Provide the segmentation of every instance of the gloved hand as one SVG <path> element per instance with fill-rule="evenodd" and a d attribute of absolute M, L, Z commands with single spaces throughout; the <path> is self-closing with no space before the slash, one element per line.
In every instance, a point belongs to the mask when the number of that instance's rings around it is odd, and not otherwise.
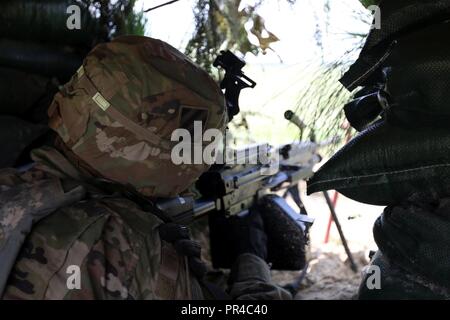
<path fill-rule="evenodd" d="M 240 217 L 233 217 L 228 219 L 229 225 L 229 240 L 234 252 L 234 260 L 240 255 L 246 253 L 251 253 L 267 261 L 267 235 L 264 228 L 264 223 L 260 213 L 256 208 L 252 208 L 247 215 Z"/>
<path fill-rule="evenodd" d="M 177 224 L 173 223 L 164 223 L 159 228 L 159 232 L 161 239 L 173 244 L 175 249 L 178 253 L 187 257 L 190 269 L 198 279 L 202 279 L 207 272 L 207 268 L 201 259 L 201 247 L 199 243 L 190 239 L 190 234 L 188 228 L 182 225 Z"/>

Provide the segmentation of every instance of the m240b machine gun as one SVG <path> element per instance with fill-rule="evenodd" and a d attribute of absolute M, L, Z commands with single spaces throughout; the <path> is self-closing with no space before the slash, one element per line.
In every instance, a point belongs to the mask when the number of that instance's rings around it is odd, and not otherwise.
<path fill-rule="evenodd" d="M 261 147 L 247 149 L 247 153 L 240 151 L 236 154 L 245 154 L 247 161 L 241 161 L 237 158 L 232 164 L 213 165 L 211 169 L 203 174 L 199 179 L 196 185 L 201 197 L 195 201 L 193 197 L 180 197 L 158 201 L 158 207 L 171 217 L 174 222 L 186 224 L 207 214 L 210 222 L 210 236 L 212 260 L 214 268 L 230 268 L 232 263 L 230 250 L 227 246 L 226 237 L 226 229 L 222 225 L 225 218 L 233 219 L 247 214 L 251 208 L 258 208 L 262 214 L 268 238 L 268 259 L 273 269 L 286 270 L 302 270 L 306 264 L 305 247 L 308 241 L 308 231 L 313 222 L 312 218 L 308 216 L 300 197 L 299 182 L 312 176 L 314 166 L 322 160 L 317 151 L 322 147 L 334 141 L 321 144 L 310 142 L 299 142 L 281 146 L 272 150 L 278 157 L 277 163 L 257 164 L 249 164 L 251 150 L 267 150 L 267 148 Z M 287 201 L 289 195 L 299 210 L 295 210 Z"/>
<path fill-rule="evenodd" d="M 271 149 L 276 160 L 271 162 L 249 161 L 253 156 L 259 159 L 267 156 L 268 145 L 235 152 L 239 155 L 244 155 L 245 159 L 236 158 L 233 162 L 213 166 L 199 178 L 196 187 L 200 194 L 199 198 L 187 197 L 179 197 L 158 201 L 157 205 L 172 221 L 183 224 L 187 224 L 200 217 L 208 215 L 210 228 L 210 237 L 212 262 L 215 268 L 230 268 L 233 262 L 231 258 L 233 255 L 227 241 L 227 219 L 238 219 L 253 209 L 258 209 L 262 215 L 268 239 L 268 262 L 272 264 L 272 269 L 287 270 L 305 270 L 306 260 L 305 249 L 309 239 L 308 231 L 313 222 L 302 203 L 299 190 L 299 182 L 313 176 L 313 166 L 320 162 L 321 158 L 318 154 L 318 150 L 325 145 L 335 142 L 331 141 L 321 144 L 310 142 L 298 142 Z M 229 120 L 239 113 L 239 94 L 242 89 L 255 87 L 256 83 L 242 72 L 245 62 L 229 51 L 222 51 L 214 62 L 214 66 L 219 67 L 226 71 L 220 85 L 225 93 Z M 286 119 L 301 127 L 305 125 L 289 110 L 285 115 Z M 299 213 L 286 201 L 290 197 L 299 209 Z M 259 154 L 260 150 L 267 154 Z"/>

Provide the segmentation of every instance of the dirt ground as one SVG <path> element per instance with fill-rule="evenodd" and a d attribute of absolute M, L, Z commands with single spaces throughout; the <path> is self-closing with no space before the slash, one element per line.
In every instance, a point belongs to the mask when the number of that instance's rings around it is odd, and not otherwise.
<path fill-rule="evenodd" d="M 381 213 L 384 208 L 361 204 L 339 195 L 336 208 L 337 214 L 350 249 L 358 268 L 356 273 L 352 271 L 335 225 L 332 225 L 329 242 L 324 243 L 327 226 L 330 214 L 324 198 L 322 194 L 317 194 L 307 197 L 303 192 L 303 200 L 310 216 L 315 217 L 315 222 L 311 230 L 310 261 L 307 275 L 303 282 L 301 289 L 295 299 L 322 300 L 343 300 L 354 299 L 360 283 L 362 269 L 368 262 L 369 251 L 377 249 L 372 234 L 372 226 L 376 219 Z M 278 283 L 285 284 L 293 281 L 300 274 L 296 272 L 273 271 L 273 280 Z M 335 192 L 330 192 L 332 198 Z M 301 189 L 305 190 L 304 184 Z"/>

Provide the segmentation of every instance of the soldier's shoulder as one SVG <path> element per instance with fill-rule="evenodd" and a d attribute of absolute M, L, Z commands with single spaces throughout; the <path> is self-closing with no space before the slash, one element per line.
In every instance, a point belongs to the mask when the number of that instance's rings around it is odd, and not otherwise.
<path fill-rule="evenodd" d="M 66 192 L 61 179 L 47 172 L 35 167 L 31 167 L 26 170 L 20 170 L 12 168 L 0 169 L 0 202 L 19 206 L 22 202 L 29 203 L 30 198 L 38 198 L 39 205 L 45 207 L 49 210 L 55 212 L 39 223 L 44 226 L 48 224 L 51 228 L 54 220 L 64 225 L 70 225 L 74 227 L 80 226 L 95 220 L 108 217 L 115 223 L 128 226 L 130 231 L 136 234 L 145 236 L 161 224 L 160 220 L 153 214 L 142 210 L 137 204 L 123 197 L 103 197 L 100 193 L 93 196 L 85 189 L 84 185 L 75 181 L 71 187 L 72 191 Z"/>
<path fill-rule="evenodd" d="M 132 202 L 124 198 L 108 198 L 106 199 L 84 199 L 59 208 L 58 210 L 42 221 L 36 227 L 36 232 L 48 235 L 53 234 L 59 239 L 64 239 L 64 237 L 77 237 L 87 243 L 94 245 L 94 241 L 105 240 L 117 241 L 108 236 L 117 237 L 118 234 L 125 240 L 141 239 L 139 241 L 155 234 L 157 227 L 162 223 L 157 217 L 149 213 L 144 212 L 136 205 Z"/>
<path fill-rule="evenodd" d="M 7 297 L 20 297 L 38 299 L 121 299 L 136 298 L 139 294 L 136 284 L 151 286 L 158 270 L 160 247 L 159 235 L 155 229 L 159 224 L 159 220 L 150 217 L 140 219 L 135 217 L 125 218 L 137 214 L 142 214 L 134 204 L 125 199 L 93 199 L 80 201 L 60 208 L 37 224 L 24 245 L 11 277 Z M 68 276 L 67 271 L 69 266 L 76 266 L 81 271 L 81 290 L 70 290 L 65 286 Z M 151 287 L 144 289 L 151 293 Z"/>

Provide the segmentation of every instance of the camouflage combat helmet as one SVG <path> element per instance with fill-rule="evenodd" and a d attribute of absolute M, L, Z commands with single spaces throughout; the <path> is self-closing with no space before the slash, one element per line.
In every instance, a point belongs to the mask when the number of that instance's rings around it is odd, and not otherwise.
<path fill-rule="evenodd" d="M 203 130 L 214 128 L 224 131 L 227 121 L 224 96 L 212 78 L 176 49 L 162 41 L 140 36 L 122 36 L 108 43 L 98 45 L 88 55 L 79 70 L 56 96 L 49 110 L 50 127 L 55 130 L 73 154 L 99 176 L 119 183 L 133 186 L 141 193 L 147 196 L 167 197 L 176 195 L 188 188 L 208 167 L 206 164 L 188 165 L 189 164 L 176 165 L 171 161 L 171 149 L 176 142 L 171 142 L 171 136 L 174 129 L 183 128 L 192 131 L 194 120 L 202 121 Z"/>

